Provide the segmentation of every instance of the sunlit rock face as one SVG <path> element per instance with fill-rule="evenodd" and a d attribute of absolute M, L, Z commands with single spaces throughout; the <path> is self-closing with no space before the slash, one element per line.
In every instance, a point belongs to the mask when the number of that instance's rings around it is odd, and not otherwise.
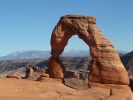
<path fill-rule="evenodd" d="M 90 54 L 92 58 L 91 63 L 91 71 L 88 78 L 89 78 L 90 81 L 95 82 L 109 84 L 123 84 L 127 85 L 129 84 L 129 80 L 127 72 L 124 67 L 120 60 L 119 56 L 117 52 L 110 41 L 104 37 L 101 31 L 97 28 L 96 23 L 96 18 L 91 16 L 70 15 L 69 15 L 68 15 L 61 17 L 58 23 L 55 27 L 52 33 L 51 40 L 51 55 L 52 55 L 49 60 L 47 72 L 51 78 L 64 78 L 65 68 L 65 67 L 60 60 L 59 57 L 64 50 L 64 49 L 67 44 L 69 39 L 74 35 L 78 35 L 78 37 L 84 41 L 88 46 L 88 49 L 90 49 Z"/>

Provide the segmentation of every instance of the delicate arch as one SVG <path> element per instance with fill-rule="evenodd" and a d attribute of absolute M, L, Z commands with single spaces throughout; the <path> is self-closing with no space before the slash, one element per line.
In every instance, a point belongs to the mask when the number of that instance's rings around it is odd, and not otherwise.
<path fill-rule="evenodd" d="M 96 26 L 96 18 L 89 16 L 69 15 L 68 15 L 61 17 L 61 18 L 58 23 L 54 29 L 52 33 L 51 40 L 51 56 L 48 63 L 48 68 L 46 72 L 53 78 L 64 78 L 65 67 L 60 60 L 59 57 L 64 50 L 64 49 L 67 44 L 69 39 L 74 35 L 78 35 L 90 48 L 90 54 L 92 58 L 91 64 L 92 68 L 91 72 L 89 76 L 89 80 L 94 82 L 107 83 L 126 84 L 128 84 L 128 75 L 123 65 L 120 60 L 119 56 L 110 41 L 104 38 L 101 32 Z"/>

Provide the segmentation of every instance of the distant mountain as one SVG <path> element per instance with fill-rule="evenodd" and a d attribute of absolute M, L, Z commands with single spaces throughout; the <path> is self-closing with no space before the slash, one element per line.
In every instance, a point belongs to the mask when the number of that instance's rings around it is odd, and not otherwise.
<path fill-rule="evenodd" d="M 0 60 L 7 60 L 20 59 L 27 59 L 40 58 L 48 58 L 50 55 L 50 51 L 17 51 L 19 52 L 14 52 L 5 56 L 1 57 L 0 56 Z"/>
<path fill-rule="evenodd" d="M 76 50 L 72 49 L 72 50 L 64 52 L 62 55 L 63 56 L 69 56 L 76 57 L 80 57 L 83 56 L 81 57 L 85 56 L 89 56 L 89 51 L 85 50 Z"/>
<path fill-rule="evenodd" d="M 0 57 L 0 60 L 8 60 L 23 59 L 27 59 L 42 58 L 48 58 L 52 55 L 50 55 L 50 51 L 38 51 L 32 50 L 30 51 L 22 51 L 14 52 L 5 56 Z M 64 53 L 60 56 L 78 57 L 84 57 L 89 56 L 89 50 L 75 50 L 73 49 L 68 51 L 62 52 Z M 126 52 L 121 50 L 118 50 L 118 53 L 122 56 L 126 54 Z"/>
<path fill-rule="evenodd" d="M 127 54 L 129 52 L 121 50 L 117 50 L 118 54 L 121 56 L 123 56 Z"/>
<path fill-rule="evenodd" d="M 130 52 L 125 55 L 121 57 L 121 59 L 125 67 L 128 71 L 129 76 L 132 76 L 133 78 L 133 51 L 131 52 Z"/>
<path fill-rule="evenodd" d="M 82 57 L 89 56 L 90 55 L 90 51 L 88 50 L 76 50 L 72 49 L 72 50 L 64 52 L 62 55 L 63 56 L 67 56 L 78 57 Z M 128 53 L 127 51 L 119 50 L 117 50 L 118 54 L 121 56 L 123 56 Z"/>
<path fill-rule="evenodd" d="M 46 58 L 50 57 L 50 51 L 36 51 L 30 50 L 32 51 L 22 51 L 14 52 L 5 56 L 0 57 L 0 60 L 7 60 L 22 59 L 27 59 L 42 58 Z M 71 51 L 63 52 L 64 53 L 60 56 L 69 56 L 73 57 L 88 56 L 89 54 L 90 53 L 86 50 L 69 50 Z"/>

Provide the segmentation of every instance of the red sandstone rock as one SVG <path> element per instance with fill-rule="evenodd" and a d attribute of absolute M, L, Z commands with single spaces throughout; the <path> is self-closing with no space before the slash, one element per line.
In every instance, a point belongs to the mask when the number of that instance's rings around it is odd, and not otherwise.
<path fill-rule="evenodd" d="M 40 77 L 35 81 L 46 82 L 59 82 L 63 83 L 64 81 L 61 79 L 50 78 L 47 76 L 43 77 L 45 76 L 40 75 Z"/>
<path fill-rule="evenodd" d="M 91 82 L 90 83 L 92 89 L 96 89 L 100 88 L 107 89 L 110 91 L 109 96 L 104 100 L 133 100 L 133 94 L 129 86 L 125 85 L 111 84 L 103 84 Z"/>
<path fill-rule="evenodd" d="M 123 84 L 128 85 L 129 83 L 128 73 L 126 71 L 123 65 L 120 60 L 119 56 L 117 52 L 110 41 L 103 37 L 102 32 L 97 28 L 96 23 L 96 18 L 88 16 L 66 15 L 68 16 L 63 16 L 58 23 L 52 33 L 51 40 L 51 45 L 52 49 L 51 52 L 52 56 L 49 60 L 47 72 L 52 78 L 63 78 L 64 76 L 64 74 L 65 68 L 59 59 L 60 54 L 64 51 L 64 49 L 67 44 L 69 39 L 74 35 L 78 35 L 78 37 L 84 41 L 90 48 L 90 54 L 92 58 L 91 64 L 92 68 L 89 78 L 90 81 L 107 84 L 111 83 L 118 84 Z"/>
<path fill-rule="evenodd" d="M 40 82 L 47 81 L 47 77 L 43 77 L 41 76 L 35 81 L 42 81 Z"/>
<path fill-rule="evenodd" d="M 47 79 L 48 77 L 49 79 L 49 74 L 44 73 L 40 75 L 40 77 L 35 81 L 46 81 Z"/>
<path fill-rule="evenodd" d="M 7 78 L 12 78 L 21 79 L 21 75 L 17 74 L 10 74 L 5 77 Z"/>
<path fill-rule="evenodd" d="M 49 78 L 49 74 L 44 73 L 40 75 L 41 77 L 45 77 Z"/>
<path fill-rule="evenodd" d="M 64 78 L 65 68 L 64 66 L 59 59 L 59 58 L 50 57 L 48 64 L 49 67 L 48 68 L 46 72 L 48 75 L 49 73 L 49 77 L 52 78 Z"/>

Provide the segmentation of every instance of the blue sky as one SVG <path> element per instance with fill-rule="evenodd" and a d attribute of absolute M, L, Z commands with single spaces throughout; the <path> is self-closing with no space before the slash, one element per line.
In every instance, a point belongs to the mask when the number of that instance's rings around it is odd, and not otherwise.
<path fill-rule="evenodd" d="M 133 50 L 133 45 L 132 47 L 133 39 L 133 35 L 132 31 L 133 27 L 133 8 L 132 3 L 133 5 L 133 0 L 0 0 L 0 55 L 5 55 L 11 52 L 17 51 L 20 50 L 50 50 L 50 42 L 49 44 L 51 34 L 53 29 L 61 16 L 69 14 L 77 14 L 95 16 L 97 19 L 97 26 L 101 29 L 104 34 L 105 37 L 111 40 L 116 48 L 120 50 L 130 51 Z M 81 49 L 87 50 L 88 48 L 86 44 L 75 36 L 69 41 L 69 43 L 65 50 L 78 49 L 83 50 Z"/>

